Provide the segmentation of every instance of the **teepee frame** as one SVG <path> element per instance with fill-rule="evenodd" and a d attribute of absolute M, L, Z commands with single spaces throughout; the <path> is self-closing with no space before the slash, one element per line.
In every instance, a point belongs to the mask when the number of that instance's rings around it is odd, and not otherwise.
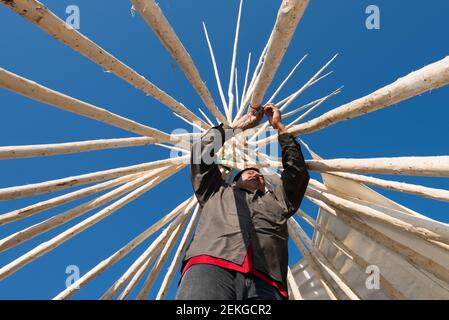
<path fill-rule="evenodd" d="M 375 193 L 368 185 L 441 201 L 449 201 L 449 191 L 441 189 L 371 177 L 365 174 L 387 174 L 434 177 L 449 177 L 449 156 L 408 157 L 361 159 L 321 159 L 306 145 L 314 160 L 307 160 L 308 169 L 321 175 L 324 183 L 311 179 L 305 198 L 318 207 L 319 214 L 316 220 L 300 209 L 288 222 L 289 234 L 308 266 L 300 271 L 292 264 L 288 270 L 288 283 L 292 299 L 306 299 L 306 293 L 298 280 L 308 267 L 328 299 L 362 299 L 367 297 L 364 291 L 353 285 L 352 278 L 328 253 L 348 259 L 355 268 L 367 269 L 374 258 L 357 251 L 356 245 L 339 235 L 339 230 L 324 224 L 323 219 L 333 219 L 399 258 L 401 262 L 425 274 L 442 288 L 441 298 L 449 297 L 449 226 L 424 216 Z M 108 216 L 186 167 L 189 162 L 191 141 L 202 133 L 175 135 L 166 133 L 51 89 L 0 67 L 0 87 L 32 99 L 140 135 L 136 137 L 70 142 L 66 143 L 0 147 L 0 160 L 59 155 L 137 146 L 154 145 L 181 152 L 183 156 L 31 184 L 0 189 L 0 201 L 49 193 L 88 184 L 92 185 L 8 212 L 0 213 L 0 226 L 38 215 L 47 210 L 109 190 L 103 194 L 0 240 L 0 252 L 6 251 L 102 206 L 107 206 L 47 241 L 42 243 L 0 268 L 0 280 L 7 277 Z M 248 57 L 241 96 L 239 90 L 236 65 L 240 26 L 244 0 L 239 5 L 226 100 L 207 28 L 203 25 L 224 114 L 220 111 L 187 50 L 154 0 L 131 0 L 133 7 L 142 17 L 180 67 L 208 110 L 219 123 L 231 124 L 240 118 L 248 107 L 261 105 L 308 5 L 309 0 L 283 0 L 271 34 L 250 78 L 251 52 Z M 159 235 L 126 271 L 103 295 L 100 299 L 128 299 L 139 283 L 144 283 L 136 294 L 137 299 L 151 298 L 152 287 L 178 241 L 178 245 L 154 299 L 165 299 L 201 213 L 196 197 L 192 195 L 155 223 L 59 293 L 53 299 L 68 299 L 160 230 Z M 171 109 L 182 120 L 204 131 L 214 124 L 200 107 L 203 119 L 91 40 L 65 23 L 38 0 L 0 0 L 5 5 L 56 39 Z M 308 110 L 286 125 L 292 135 L 311 133 L 345 120 L 364 115 L 449 84 L 449 56 L 408 75 L 366 96 L 343 105 L 309 121 L 300 123 L 305 116 L 340 92 L 341 88 L 323 97 L 283 114 L 284 120 L 302 111 Z M 266 121 L 253 131 L 230 139 L 220 152 L 223 176 L 230 181 L 233 171 L 254 163 L 268 172 L 268 182 L 275 185 L 279 180 L 277 170 L 283 167 L 280 160 L 260 152 L 261 147 L 276 140 L 277 135 L 259 139 L 271 127 Z M 306 90 L 332 73 L 322 74 L 337 57 L 336 54 L 302 86 L 278 102 L 282 112 Z M 385 274 L 380 274 L 380 281 L 383 293 L 391 299 L 406 299 L 415 297 L 415 293 Z M 281 90 L 305 60 L 305 55 L 292 69 L 266 102 L 274 102 Z M 297 218 L 304 220 L 315 232 L 311 239 L 298 223 Z M 421 247 L 410 246 L 404 239 L 419 242 Z M 343 188 L 345 184 L 353 186 L 354 194 Z M 401 239 L 391 235 L 389 229 L 402 235 Z"/>

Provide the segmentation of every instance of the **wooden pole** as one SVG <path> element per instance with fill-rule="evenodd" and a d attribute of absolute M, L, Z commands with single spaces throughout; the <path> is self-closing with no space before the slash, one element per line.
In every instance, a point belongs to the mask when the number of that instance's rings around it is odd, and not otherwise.
<path fill-rule="evenodd" d="M 173 98 L 118 59 L 113 56 L 97 44 L 60 19 L 51 11 L 39 1 L 33 0 L 0 0 L 6 6 L 31 22 L 57 40 L 71 48 L 100 66 L 104 69 L 114 74 L 150 96 L 154 98 L 174 111 L 193 121 L 203 121 L 194 114 L 182 104 Z"/>
<path fill-rule="evenodd" d="M 298 113 L 299 112 L 312 106 L 321 101 L 321 100 L 325 98 L 323 97 L 310 102 L 298 108 L 283 114 L 282 113 L 282 118 L 283 120 L 293 115 Z"/>
<path fill-rule="evenodd" d="M 189 141 L 195 138 L 200 138 L 202 136 L 202 132 L 193 132 L 189 133 L 173 134 L 171 135 L 173 136 L 180 139 Z"/>
<path fill-rule="evenodd" d="M 202 125 L 198 124 L 197 124 L 188 120 L 185 118 L 175 113 L 173 113 L 174 115 L 175 116 L 179 118 L 183 121 L 192 126 L 192 127 L 196 127 L 198 129 L 202 132 L 204 132 L 206 129 L 200 126 Z"/>
<path fill-rule="evenodd" d="M 141 279 L 144 273 L 158 256 L 160 254 L 171 235 L 169 234 L 163 234 L 163 238 L 161 234 L 150 246 L 147 250 L 151 251 L 145 251 L 139 258 L 136 262 L 139 261 L 145 254 L 145 259 L 141 261 L 140 265 L 136 266 L 136 270 L 133 270 L 133 274 L 130 274 L 131 279 L 128 284 L 120 295 L 119 294 L 118 300 L 123 300 L 127 298 L 130 293 Z M 106 297 L 107 292 L 99 299 L 104 300 L 112 300 L 116 294 L 116 292 L 110 297 Z M 176 232 L 180 222 L 175 220 L 177 222 L 176 226 L 172 232 Z M 125 282 L 121 283 L 119 289 L 126 284 Z M 134 264 L 127 270 L 129 271 L 134 265 Z M 116 282 L 114 286 L 118 283 Z"/>
<path fill-rule="evenodd" d="M 193 198 L 188 198 L 169 213 L 165 215 L 159 220 L 124 246 L 117 251 L 112 255 L 98 264 L 79 279 L 56 296 L 53 300 L 58 300 L 67 299 L 77 292 L 89 282 L 98 276 L 107 269 L 124 257 L 135 248 L 169 222 L 179 215 L 182 211 Z"/>
<path fill-rule="evenodd" d="M 179 216 L 153 241 L 143 254 L 142 253 L 139 257 L 117 281 L 100 297 L 100 300 L 112 300 L 121 288 L 131 279 L 130 284 L 134 285 L 135 276 L 140 270 L 143 265 L 150 265 L 160 252 L 162 249 L 162 247 L 166 242 L 169 236 L 169 232 L 164 231 L 168 229 L 172 232 L 174 231 L 181 221 Z"/>
<path fill-rule="evenodd" d="M 227 117 L 228 113 L 228 106 L 224 95 L 219 73 L 214 53 L 207 29 L 206 25 L 203 21 L 203 28 L 208 46 L 214 71 L 215 76 L 218 89 L 220 97 L 222 102 L 223 108 L 226 114 Z"/>
<path fill-rule="evenodd" d="M 182 259 L 184 255 L 187 248 L 188 242 L 190 240 L 199 219 L 201 215 L 201 211 L 195 210 L 186 229 L 182 238 L 175 254 L 162 282 L 161 286 L 158 293 L 157 292 L 156 300 L 164 299 L 169 289 L 170 285 Z"/>
<path fill-rule="evenodd" d="M 339 107 L 324 114 L 319 117 L 294 127 L 289 130 L 292 134 L 299 134 L 310 133 L 324 128 L 339 122 L 366 114 L 395 104 L 428 91 L 436 89 L 449 84 L 449 56 L 441 60 L 427 66 L 404 77 L 399 79 L 395 82 L 380 89 L 364 97 Z"/>
<path fill-rule="evenodd" d="M 156 169 L 145 174 L 146 179 L 140 179 L 138 178 L 101 196 L 83 203 L 73 208 L 26 228 L 16 232 L 0 240 L 0 253 L 23 243 L 39 235 L 62 225 L 84 214 L 109 202 L 121 196 L 143 184 L 161 176 L 167 176 L 172 171 L 172 167 Z"/>
<path fill-rule="evenodd" d="M 305 91 L 311 87 L 322 79 L 333 73 L 329 72 L 324 75 L 320 77 L 320 76 L 333 61 L 337 58 L 338 54 L 335 54 L 327 63 L 305 83 L 301 88 L 285 99 L 278 103 L 283 105 L 278 110 L 283 111 Z M 283 101 L 286 100 L 285 102 Z"/>
<path fill-rule="evenodd" d="M 322 267 L 319 263 L 317 259 L 305 246 L 299 236 L 298 232 L 295 231 L 297 223 L 295 223 L 294 219 L 290 218 L 288 222 L 289 235 L 313 271 L 322 285 L 331 300 L 337 300 L 339 296 L 338 291 L 336 284 L 330 276 Z"/>
<path fill-rule="evenodd" d="M 314 198 L 310 196 L 306 196 L 306 198 L 328 213 L 334 216 L 350 227 L 366 237 L 388 249 L 404 258 L 409 263 L 420 267 L 444 281 L 449 282 L 449 270 L 447 266 L 441 265 L 437 262 L 423 255 L 409 247 L 401 243 L 396 241 L 361 221 L 356 219 L 353 215 L 333 207 L 320 200 Z"/>
<path fill-rule="evenodd" d="M 449 56 L 437 62 L 427 66 L 404 77 L 389 85 L 378 90 L 371 94 L 330 111 L 324 114 L 319 117 L 293 127 L 287 131 L 293 135 L 304 134 L 314 132 L 339 122 L 366 114 L 398 103 L 402 101 L 431 90 L 439 88 L 449 83 Z M 258 141 L 258 144 L 263 145 L 271 143 L 276 139 L 276 134 L 267 138 Z"/>
<path fill-rule="evenodd" d="M 299 290 L 298 285 L 294 278 L 292 273 L 290 267 L 288 267 L 287 277 L 288 285 L 290 289 L 291 295 L 293 298 L 293 300 L 304 300 Z"/>
<path fill-rule="evenodd" d="M 284 110 L 296 99 L 306 90 L 325 77 L 332 73 L 329 73 L 321 77 L 320 76 L 329 65 L 337 58 L 338 54 L 335 54 L 321 69 L 304 84 L 301 88 L 288 98 L 288 100 L 284 103 L 280 109 L 282 111 Z"/>
<path fill-rule="evenodd" d="M 214 125 L 207 115 L 204 112 L 201 108 L 198 108 L 198 109 L 203 116 L 207 121 L 210 126 L 213 127 Z"/>
<path fill-rule="evenodd" d="M 430 242 L 448 251 L 447 245 L 449 245 L 449 226 L 430 219 L 410 215 L 396 211 L 397 217 L 390 216 L 370 206 L 357 203 L 331 193 L 329 191 L 321 189 L 315 189 L 315 185 L 320 183 L 311 180 L 306 191 L 306 194 L 311 196 L 339 209 L 348 211 L 354 214 L 373 219 L 380 222 L 394 227 L 400 230 L 417 236 L 427 241 L 433 240 L 437 242 Z M 441 246 L 439 243 L 446 244 Z"/>
<path fill-rule="evenodd" d="M 9 223 L 23 219 L 41 212 L 88 196 L 108 189 L 135 179 L 142 175 L 140 172 L 136 174 L 132 174 L 121 177 L 85 188 L 66 194 L 47 200 L 43 201 L 15 210 L 0 215 L 0 226 Z"/>
<path fill-rule="evenodd" d="M 281 100 L 276 103 L 275 104 L 282 107 L 291 99 L 294 97 L 295 100 L 301 92 L 304 90 L 311 87 L 323 79 L 327 77 L 333 73 L 333 71 L 330 71 L 325 74 L 321 76 L 310 82 L 310 83 L 306 88 L 305 85 L 298 90 L 294 92 L 288 96 Z M 335 59 L 337 55 L 336 55 L 332 58 Z M 293 102 L 294 100 L 290 101 Z"/>
<path fill-rule="evenodd" d="M 37 195 L 45 193 L 57 191 L 85 184 L 97 182 L 130 174 L 137 173 L 167 166 L 179 163 L 189 164 L 190 155 L 176 158 L 171 158 L 125 167 L 106 170 L 59 179 L 26 185 L 9 187 L 0 189 L 0 200 L 7 200 Z"/>
<path fill-rule="evenodd" d="M 403 157 L 381 158 L 340 159 L 320 160 L 306 160 L 307 167 L 311 171 L 322 172 L 326 173 L 337 172 L 364 173 L 375 174 L 388 174 L 416 176 L 449 177 L 449 156 L 429 156 L 427 157 Z M 272 160 L 269 166 L 281 168 L 283 164 L 279 161 Z"/>
<path fill-rule="evenodd" d="M 254 85 L 254 93 L 251 100 L 251 106 L 258 106 L 261 104 L 267 90 L 278 68 L 287 49 L 298 24 L 308 4 L 308 0 L 283 0 L 277 18 L 270 40 L 266 54 L 266 58 L 260 72 L 260 75 Z"/>
<path fill-rule="evenodd" d="M 240 104 L 240 101 L 241 97 L 239 95 L 238 77 L 238 75 L 237 68 L 235 68 L 235 97 L 236 107 L 238 108 Z M 229 123 L 232 123 L 233 119 L 232 120 L 233 110 L 231 107 L 230 111 L 231 117 L 231 122 Z"/>
<path fill-rule="evenodd" d="M 300 209 L 296 212 L 302 218 L 317 231 L 325 237 L 335 248 L 341 252 L 364 270 L 371 264 L 360 256 L 347 246 L 331 231 L 322 227 L 322 226 L 315 222 L 316 221 Z M 397 289 L 381 274 L 379 279 L 382 289 L 391 297 L 395 299 L 406 300 L 407 298 Z"/>
<path fill-rule="evenodd" d="M 444 189 L 432 188 L 419 185 L 393 181 L 386 180 L 377 178 L 354 174 L 347 173 L 333 172 L 326 172 L 329 174 L 340 177 L 345 178 L 350 180 L 385 189 L 406 193 L 428 198 L 448 202 L 449 200 L 449 191 Z"/>
<path fill-rule="evenodd" d="M 252 78 L 245 93 L 245 94 L 242 99 L 242 102 L 236 115 L 234 119 L 234 122 L 238 120 L 242 115 L 246 108 L 246 107 L 251 99 L 253 92 L 254 88 L 254 84 L 256 81 L 260 73 L 260 70 L 264 62 L 265 57 L 271 37 L 271 33 L 269 40 L 263 50 L 260 56 L 257 64 L 252 76 Z"/>
<path fill-rule="evenodd" d="M 236 120 L 238 113 L 239 115 L 240 110 L 242 107 L 246 94 L 247 89 L 249 72 L 251 64 L 251 52 L 249 52 L 245 77 L 240 103 L 238 107 L 236 117 L 235 116 L 234 121 Z"/>
<path fill-rule="evenodd" d="M 0 279 L 4 279 L 13 273 L 44 254 L 52 250 L 61 244 L 108 216 L 128 203 L 152 188 L 157 183 L 161 182 L 163 179 L 157 179 L 157 178 L 141 186 L 122 198 L 81 222 L 68 229 L 57 236 L 39 245 L 3 267 L 0 270 Z M 147 179 L 147 175 L 145 175 L 135 181 L 143 180 Z M 182 168 L 181 164 L 175 169 L 178 170 Z"/>
<path fill-rule="evenodd" d="M 312 107 L 303 114 L 293 121 L 287 125 L 287 128 L 289 128 L 296 124 L 296 123 L 300 121 L 304 118 L 310 113 L 322 104 L 332 97 L 340 93 L 342 88 L 343 87 L 340 87 L 329 95 L 325 97 L 319 102 Z"/>
<path fill-rule="evenodd" d="M 161 142 L 165 141 L 169 142 L 171 140 L 169 135 L 158 130 L 141 124 L 132 120 L 120 116 L 106 110 L 47 88 L 37 83 L 0 68 L 0 87 L 4 88 L 30 98 L 64 110 L 78 114 L 122 129 L 128 131 L 153 138 Z"/>
<path fill-rule="evenodd" d="M 449 156 L 431 156 L 427 157 L 404 157 L 382 158 L 354 159 L 311 160 L 306 162 L 309 170 L 321 172 L 333 171 L 350 172 L 354 173 L 387 174 L 423 176 L 449 177 Z"/>
<path fill-rule="evenodd" d="M 275 98 L 285 85 L 288 81 L 293 75 L 297 69 L 302 63 L 308 55 L 307 54 L 303 56 L 290 72 L 273 94 L 268 101 L 268 103 L 272 103 L 273 102 Z"/>
<path fill-rule="evenodd" d="M 182 218 L 180 223 L 176 227 L 170 235 L 169 234 L 167 240 L 164 244 L 164 246 L 160 253 L 158 253 L 159 257 L 149 274 L 136 298 L 138 300 L 142 300 L 146 298 L 142 296 L 142 291 L 145 290 L 147 285 L 151 286 L 165 261 L 168 255 L 175 244 L 186 223 L 191 211 L 190 209 Z M 124 290 L 123 290 L 118 299 L 123 300 L 127 299 L 132 291 L 142 278 L 147 270 L 149 269 L 152 262 L 157 256 L 156 254 L 153 254 L 139 269 L 135 274 Z M 146 282 L 151 278 L 151 284 Z"/>
<path fill-rule="evenodd" d="M 209 91 L 202 80 L 200 75 L 190 56 L 173 29 L 163 14 L 159 6 L 152 0 L 131 0 L 134 7 L 141 15 L 154 32 L 170 54 L 174 58 L 181 68 L 189 81 L 201 98 L 205 105 L 215 117 L 227 124 L 226 120 L 218 109 Z"/>
<path fill-rule="evenodd" d="M 162 247 L 166 242 L 169 236 L 176 228 L 182 221 L 184 216 L 189 214 L 191 209 L 196 203 L 196 199 L 193 199 L 180 215 L 165 229 L 162 232 L 138 258 L 117 281 L 105 292 L 101 298 L 101 300 L 108 300 L 112 299 L 119 291 L 138 271 L 142 266 L 147 263 L 149 265 L 154 258 L 155 258 L 157 253 L 162 250 Z"/>
<path fill-rule="evenodd" d="M 152 144 L 158 141 L 154 138 L 146 137 L 131 137 L 133 138 L 109 139 L 105 139 L 84 141 L 64 143 L 15 146 L 0 147 L 0 160 L 8 159 L 27 158 L 41 156 L 49 156 L 94 151 L 108 149 L 129 147 L 134 146 L 142 146 Z"/>
<path fill-rule="evenodd" d="M 177 241 L 188 219 L 189 215 L 186 215 L 184 219 L 172 234 L 166 244 L 153 268 L 149 273 L 142 286 L 141 290 L 137 296 L 137 300 L 143 300 L 147 298 L 155 281 L 157 276 L 161 270 L 169 255 Z M 196 215 L 199 209 L 199 205 L 197 203 L 194 213 Z"/>
<path fill-rule="evenodd" d="M 242 12 L 243 0 L 240 1 L 240 2 L 237 21 L 235 35 L 233 50 L 231 65 L 230 76 L 228 88 L 228 123 L 232 123 L 232 115 L 234 100 L 234 98 L 236 98 L 237 101 L 238 96 L 234 96 L 233 91 L 234 80 L 234 76 L 236 76 L 235 66 L 236 62 L 237 51 L 239 35 L 241 15 Z M 238 103 L 235 104 L 238 105 Z"/>
<path fill-rule="evenodd" d="M 279 104 L 283 103 L 283 105 L 278 108 L 281 112 L 285 110 L 294 100 L 306 90 L 312 86 L 327 75 L 323 76 L 324 77 L 319 77 L 324 70 L 335 60 L 338 55 L 334 55 L 317 73 L 313 76 L 298 90 L 286 99 L 285 104 L 282 100 Z M 269 125 L 269 123 L 267 120 L 256 133 L 256 134 L 251 137 L 250 142 L 253 142 L 257 136 L 258 137 Z M 259 140 L 258 145 L 260 142 Z"/>
<path fill-rule="evenodd" d="M 296 220 L 292 218 L 288 220 L 290 230 L 298 236 L 305 246 L 310 252 L 317 260 L 322 267 L 326 270 L 335 282 L 348 298 L 352 300 L 358 300 L 360 299 L 356 293 L 348 286 L 339 273 L 335 268 L 327 259 L 313 244 L 307 235 L 303 230 Z"/>

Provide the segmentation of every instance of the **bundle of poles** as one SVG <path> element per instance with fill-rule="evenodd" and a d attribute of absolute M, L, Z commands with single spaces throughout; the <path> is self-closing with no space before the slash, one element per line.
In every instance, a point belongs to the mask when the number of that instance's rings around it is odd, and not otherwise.
<path fill-rule="evenodd" d="M 223 91 L 210 37 L 205 24 L 203 26 L 221 102 L 220 111 L 188 52 L 154 0 L 131 0 L 132 6 L 143 18 L 178 64 L 210 113 L 200 109 L 201 117 L 81 33 L 67 25 L 43 4 L 35 0 L 0 0 L 6 6 L 56 39 L 171 109 L 178 118 L 204 131 L 219 123 L 232 124 L 244 114 L 250 105 L 258 106 L 265 102 L 274 102 L 279 106 L 284 120 L 303 112 L 288 124 L 288 131 L 294 135 L 312 133 L 337 123 L 388 107 L 425 92 L 445 86 L 449 83 L 449 57 L 419 69 L 370 94 L 336 108 L 306 122 L 302 121 L 306 116 L 340 92 L 341 87 L 322 97 L 287 111 L 286 110 L 302 93 L 333 72 L 324 73 L 335 59 L 336 55 L 324 64 L 306 83 L 282 99 L 275 99 L 307 57 L 302 57 L 268 99 L 266 95 L 308 4 L 309 0 L 283 0 L 270 36 L 250 77 L 251 65 L 251 52 L 248 57 L 243 88 L 240 92 L 236 65 L 243 0 L 239 5 L 227 96 Z M 74 191 L 8 212 L 0 212 L 0 225 L 12 223 L 89 196 L 107 192 L 66 211 L 0 239 L 0 251 L 6 251 L 102 206 L 106 207 L 47 241 L 42 243 L 0 268 L 0 279 L 4 279 L 108 216 L 189 165 L 191 143 L 202 134 L 169 134 L 52 89 L 0 67 L 0 87 L 32 99 L 124 130 L 137 135 L 119 139 L 107 139 L 51 144 L 0 147 L 0 160 L 70 154 L 116 148 L 152 145 L 168 148 L 181 153 L 178 157 L 84 174 L 48 181 L 0 189 L 0 202 L 83 186 Z M 139 283 L 143 283 L 136 295 L 137 299 L 149 299 L 154 284 L 178 241 L 178 246 L 154 299 L 162 299 L 166 297 L 201 213 L 198 203 L 192 195 L 128 243 L 100 262 L 78 280 L 55 296 L 54 299 L 68 299 L 82 288 L 157 232 L 158 236 L 128 269 L 103 295 L 101 299 L 128 299 Z M 319 208 L 334 215 L 355 229 L 367 235 L 443 280 L 449 281 L 449 268 L 421 255 L 412 248 L 404 247 L 360 221 L 356 216 L 369 217 L 381 223 L 407 232 L 445 250 L 449 249 L 449 226 L 436 221 L 418 216 L 391 217 L 368 205 L 345 198 L 318 181 L 312 179 L 305 196 Z M 333 175 L 363 184 L 442 201 L 449 201 L 449 191 L 445 190 L 371 177 L 364 174 L 379 174 L 442 177 L 449 177 L 449 156 L 391 158 L 308 160 L 307 165 L 310 171 Z M 222 175 L 230 180 L 234 171 L 244 168 L 248 161 L 253 161 L 271 173 L 268 183 L 279 183 L 277 170 L 282 168 L 280 158 L 265 155 L 260 148 L 276 140 L 276 134 L 265 137 L 271 127 L 266 121 L 249 134 L 238 136 L 227 142 L 222 150 L 224 170 Z M 288 223 L 290 236 L 332 299 L 348 298 L 356 300 L 360 297 L 301 227 L 293 216 Z M 308 214 L 300 209 L 296 214 L 358 264 L 364 267 L 370 263 L 356 254 L 333 234 L 322 226 Z M 288 279 L 292 299 L 303 299 L 290 269 Z M 384 278 L 380 279 L 390 296 L 399 299 L 407 298 Z"/>

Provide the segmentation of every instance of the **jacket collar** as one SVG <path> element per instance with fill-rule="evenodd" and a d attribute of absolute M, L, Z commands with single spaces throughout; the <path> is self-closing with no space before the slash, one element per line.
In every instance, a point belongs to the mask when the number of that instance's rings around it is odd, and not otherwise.
<path fill-rule="evenodd" d="M 251 194 L 255 197 L 257 194 L 260 197 L 264 195 L 266 193 L 264 192 L 263 192 L 258 189 L 254 192 L 252 192 L 246 189 L 242 188 L 234 187 L 237 189 L 244 191 L 249 194 Z"/>

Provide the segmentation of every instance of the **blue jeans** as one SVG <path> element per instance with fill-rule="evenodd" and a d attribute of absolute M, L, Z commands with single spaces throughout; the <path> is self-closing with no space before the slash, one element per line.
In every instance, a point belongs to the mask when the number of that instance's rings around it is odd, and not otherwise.
<path fill-rule="evenodd" d="M 243 273 L 208 264 L 196 264 L 189 267 L 180 281 L 176 294 L 175 300 L 286 300 L 276 288 L 251 274 L 243 274 Z"/>

